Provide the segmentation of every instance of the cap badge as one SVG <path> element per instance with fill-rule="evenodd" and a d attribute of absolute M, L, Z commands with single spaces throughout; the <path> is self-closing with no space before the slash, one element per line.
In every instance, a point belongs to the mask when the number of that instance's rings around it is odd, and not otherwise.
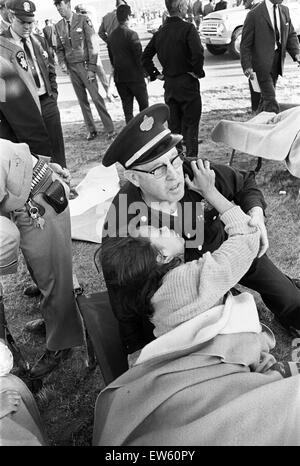
<path fill-rule="evenodd" d="M 140 129 L 143 131 L 150 131 L 152 128 L 154 123 L 154 119 L 153 117 L 149 117 L 145 115 L 143 120 L 141 124 L 140 125 Z"/>
<path fill-rule="evenodd" d="M 16 58 L 18 63 L 24 70 L 28 71 L 28 64 L 26 60 L 25 53 L 23 51 L 19 51 L 18 53 L 17 51 Z"/>
<path fill-rule="evenodd" d="M 30 4 L 28 2 L 25 2 L 24 1 L 23 6 L 25 12 L 30 12 Z"/>

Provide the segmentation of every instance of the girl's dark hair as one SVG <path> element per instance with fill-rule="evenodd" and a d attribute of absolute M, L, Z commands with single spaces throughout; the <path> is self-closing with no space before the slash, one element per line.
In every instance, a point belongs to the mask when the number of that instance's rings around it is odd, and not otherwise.
<path fill-rule="evenodd" d="M 149 238 L 126 236 L 127 237 L 106 238 L 102 245 L 100 258 L 106 283 L 108 287 L 112 287 L 117 290 L 122 302 L 122 307 L 140 315 L 147 315 L 149 318 L 153 313 L 153 308 L 151 304 L 151 299 L 154 294 L 161 285 L 164 275 L 173 268 L 180 264 L 180 258 L 175 258 L 167 263 L 157 263 L 157 257 L 161 252 L 151 244 Z"/>

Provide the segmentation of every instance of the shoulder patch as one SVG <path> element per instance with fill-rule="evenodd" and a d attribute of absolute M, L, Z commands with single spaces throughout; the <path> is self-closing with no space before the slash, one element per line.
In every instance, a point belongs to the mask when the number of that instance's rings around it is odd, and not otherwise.
<path fill-rule="evenodd" d="M 20 51 L 17 52 L 16 57 L 18 63 L 24 70 L 28 71 L 28 64 L 26 59 L 25 52 L 20 50 Z"/>

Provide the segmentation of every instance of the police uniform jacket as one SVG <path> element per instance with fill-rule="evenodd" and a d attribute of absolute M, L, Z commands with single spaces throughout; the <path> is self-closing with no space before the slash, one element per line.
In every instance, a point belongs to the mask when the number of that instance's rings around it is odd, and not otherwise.
<path fill-rule="evenodd" d="M 46 90 L 49 95 L 57 94 L 58 90 L 57 89 L 56 74 L 53 56 L 45 39 L 41 36 L 37 34 L 32 34 L 30 37 L 31 42 L 39 67 L 45 86 Z M 14 40 L 13 39 L 9 28 L 0 35 L 10 40 Z M 36 88 L 35 93 L 36 95 Z"/>
<path fill-rule="evenodd" d="M 26 142 L 29 144 L 31 151 L 41 154 L 48 155 L 51 153 L 51 147 L 48 135 L 41 113 L 41 108 L 40 103 L 34 82 L 30 73 L 24 50 L 2 34 L 0 37 L 0 77 L 4 82 L 6 86 L 1 86 L 0 105 L 0 137 L 11 140 L 15 142 Z"/>
<path fill-rule="evenodd" d="M 179 232 L 186 241 L 185 254 L 185 261 L 197 260 L 207 251 L 213 252 L 225 241 L 226 235 L 223 225 L 216 210 L 205 202 L 200 194 L 186 188 L 184 196 L 180 202 L 183 209 L 182 221 L 187 224 L 179 226 Z M 124 230 L 124 222 L 130 222 L 139 215 L 141 224 L 153 224 L 159 228 L 165 225 L 172 229 L 177 229 L 176 222 L 176 217 L 147 208 L 147 213 L 143 212 L 141 216 L 137 210 L 124 213 L 123 203 L 125 198 L 128 207 L 135 202 L 145 204 L 141 196 L 140 190 L 131 183 L 127 183 L 115 197 L 108 212 L 103 232 L 102 247 L 105 248 L 105 242 L 109 235 L 116 236 L 120 230 Z M 256 184 L 253 172 L 243 172 L 224 165 L 210 164 L 216 175 L 215 184 L 217 188 L 228 200 L 233 201 L 246 212 L 256 206 L 260 206 L 263 210 L 267 207 L 262 194 Z M 152 333 L 153 327 L 149 320 L 140 318 L 136 314 L 131 316 L 123 311 L 122 304 L 119 300 L 117 289 L 109 285 L 110 277 L 103 267 L 103 272 L 106 282 L 113 310 L 119 320 L 121 334 L 126 350 L 131 353 L 142 347 L 154 338 Z M 183 167 L 185 173 L 191 174 L 190 162 L 185 159 Z M 203 216 L 198 208 L 201 201 L 204 208 Z M 197 232 L 200 233 L 197 239 Z"/>
<path fill-rule="evenodd" d="M 252 68 L 257 74 L 258 79 L 262 80 L 267 78 L 272 68 L 275 50 L 275 40 L 274 31 L 265 2 L 262 2 L 250 11 L 246 18 L 243 28 L 240 52 L 241 52 L 241 64 L 244 71 L 248 68 Z M 278 5 L 278 9 L 280 18 L 281 63 L 281 74 L 283 73 L 284 61 L 287 50 L 295 61 L 295 55 L 300 53 L 299 41 L 290 18 L 289 9 L 283 5 Z"/>
<path fill-rule="evenodd" d="M 59 64 L 67 64 L 86 63 L 87 67 L 89 71 L 96 71 L 97 60 L 98 56 L 97 51 L 96 42 L 94 38 L 95 32 L 90 19 L 85 15 L 72 13 L 70 28 L 71 34 L 71 43 L 69 39 L 68 28 L 65 20 L 63 19 L 58 22 L 55 26 L 57 39 L 57 47 L 56 51 Z"/>

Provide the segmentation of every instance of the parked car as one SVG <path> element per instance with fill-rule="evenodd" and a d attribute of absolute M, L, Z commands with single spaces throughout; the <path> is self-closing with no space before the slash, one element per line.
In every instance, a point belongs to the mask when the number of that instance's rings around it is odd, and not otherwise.
<path fill-rule="evenodd" d="M 249 11 L 247 10 L 242 6 L 213 12 L 208 15 L 204 18 L 200 27 L 200 36 L 202 41 L 206 46 L 207 50 L 214 55 L 219 55 L 223 54 L 228 50 L 232 57 L 236 58 L 240 58 L 240 46 L 243 24 Z M 291 0 L 283 2 L 289 9 L 292 22 L 300 41 L 300 1 Z"/>

